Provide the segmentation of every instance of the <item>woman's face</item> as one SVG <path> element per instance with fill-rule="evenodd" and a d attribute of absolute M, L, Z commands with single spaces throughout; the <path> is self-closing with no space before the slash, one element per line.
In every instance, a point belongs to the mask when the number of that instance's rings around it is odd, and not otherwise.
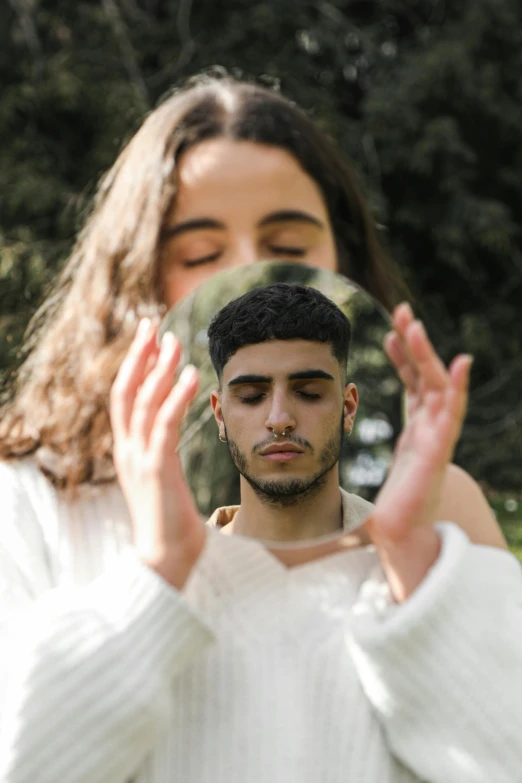
<path fill-rule="evenodd" d="M 335 271 L 337 264 L 334 238 L 325 202 L 316 184 L 289 153 L 282 149 L 247 141 L 234 141 L 220 138 L 203 142 L 190 149 L 181 157 L 178 167 L 179 185 L 175 204 L 169 216 L 161 253 L 160 271 L 166 303 L 170 307 L 204 281 L 219 271 L 264 260 L 289 260 Z"/>

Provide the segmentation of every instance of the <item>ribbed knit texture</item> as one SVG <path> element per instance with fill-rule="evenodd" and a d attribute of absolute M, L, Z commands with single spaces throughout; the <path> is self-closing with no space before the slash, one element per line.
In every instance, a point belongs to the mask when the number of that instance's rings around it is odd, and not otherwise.
<path fill-rule="evenodd" d="M 208 530 L 206 547 L 181 594 L 138 561 L 132 549 L 129 515 L 118 487 L 89 492 L 73 505 L 62 502 L 30 460 L 17 465 L 0 465 L 0 780 L 11 783 L 378 783 L 522 783 L 522 581 L 519 563 L 508 553 L 470 545 L 465 535 L 450 523 L 439 526 L 443 545 L 440 559 L 415 594 L 403 606 L 392 605 L 373 547 L 339 553 L 289 570 L 256 541 Z"/>

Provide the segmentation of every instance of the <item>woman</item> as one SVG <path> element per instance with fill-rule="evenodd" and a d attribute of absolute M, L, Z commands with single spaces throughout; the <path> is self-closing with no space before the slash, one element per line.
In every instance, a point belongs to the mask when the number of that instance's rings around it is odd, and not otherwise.
<path fill-rule="evenodd" d="M 55 487 L 72 489 L 115 480 L 108 404 L 110 388 L 142 317 L 160 318 L 175 302 L 216 271 L 262 259 L 290 259 L 347 274 L 390 310 L 404 295 L 404 288 L 380 245 L 371 216 L 351 168 L 335 145 L 296 107 L 282 96 L 254 85 L 228 80 L 205 79 L 172 95 L 149 116 L 101 182 L 92 213 L 55 288 L 34 319 L 30 351 L 13 386 L 10 404 L 1 413 L 0 456 L 12 462 L 29 456 Z M 458 467 L 449 467 L 439 517 L 456 520 L 476 543 L 505 547 L 503 536 L 477 484 Z"/>
<path fill-rule="evenodd" d="M 175 721 L 171 703 L 160 686 L 166 675 L 174 677 L 170 659 L 189 661 L 209 636 L 177 596 L 175 635 L 170 633 L 169 619 L 174 612 L 174 595 L 127 554 L 133 539 L 129 504 L 142 521 L 141 551 L 158 552 L 157 532 L 148 524 L 150 509 L 166 501 L 150 490 L 132 459 L 141 456 L 117 438 L 118 483 L 115 475 L 110 414 L 126 408 L 132 396 L 156 394 L 153 383 L 135 384 L 123 374 L 113 383 L 123 359 L 145 340 L 154 358 L 154 334 L 149 322 L 133 345 L 138 324 L 144 317 L 156 320 L 181 297 L 218 270 L 267 258 L 298 261 L 348 274 L 390 309 L 401 289 L 378 243 L 369 213 L 349 167 L 332 143 L 289 101 L 257 87 L 229 81 L 207 81 L 177 93 L 151 114 L 103 180 L 92 213 L 53 292 L 38 314 L 30 352 L 18 376 L 9 405 L 2 411 L 0 441 L 0 496 L 2 500 L 2 537 L 0 551 L 0 622 L 14 628 L 13 658 L 0 661 L 0 747 L 0 777 L 14 781 L 128 781 L 135 773 L 140 758 L 139 781 L 170 781 L 171 736 L 163 735 L 164 723 Z M 455 520 L 473 541 L 505 548 L 504 540 L 476 484 L 460 470 L 451 469 L 446 476 L 442 502 L 434 518 Z M 149 377 L 164 380 L 180 349 L 168 345 Z M 191 505 L 191 498 L 177 490 L 167 498 L 169 510 Z M 403 307 L 394 323 L 398 334 L 406 334 L 413 316 Z M 195 378 L 186 376 L 182 393 L 187 401 L 195 394 Z M 171 488 L 184 486 L 175 466 L 167 472 Z M 404 374 L 411 404 L 415 405 L 415 384 Z M 0 643 L 1 656 L 8 656 L 10 647 L 6 633 Z M 398 341 L 396 364 L 405 366 Z M 158 711 L 151 715 L 148 701 L 152 696 Z"/>

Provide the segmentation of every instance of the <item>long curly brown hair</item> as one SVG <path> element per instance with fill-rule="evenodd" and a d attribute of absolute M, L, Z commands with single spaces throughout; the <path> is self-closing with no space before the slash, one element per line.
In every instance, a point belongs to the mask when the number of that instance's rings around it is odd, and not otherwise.
<path fill-rule="evenodd" d="M 254 84 L 226 79 L 205 78 L 174 93 L 148 116 L 100 183 L 89 218 L 53 290 L 30 323 L 23 352 L 25 359 L 9 382 L 7 400 L 0 411 L 0 458 L 11 459 L 34 455 L 38 465 L 57 488 L 67 488 L 113 480 L 112 439 L 109 415 L 109 391 L 142 317 L 163 316 L 165 308 L 159 273 L 162 230 L 177 193 L 176 167 L 183 152 L 201 141 L 220 136 L 281 147 L 294 156 L 305 171 L 315 180 L 325 199 L 337 244 L 338 269 L 364 287 L 389 310 L 405 289 L 380 244 L 374 223 L 351 167 L 333 142 L 299 108 L 279 94 Z"/>

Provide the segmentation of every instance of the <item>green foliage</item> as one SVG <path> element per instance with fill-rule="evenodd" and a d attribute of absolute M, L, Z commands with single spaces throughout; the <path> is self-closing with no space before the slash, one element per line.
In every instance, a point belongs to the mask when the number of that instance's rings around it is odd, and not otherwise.
<path fill-rule="evenodd" d="M 466 0 L 451 4 L 436 0 L 226 0 L 222 2 L 179 0 L 81 0 L 73 4 L 60 0 L 11 0 L 0 7 L 0 372 L 13 365 L 23 328 L 72 243 L 97 180 L 143 116 L 175 82 L 216 63 L 241 76 L 254 76 L 278 84 L 336 136 L 359 170 L 388 243 L 415 295 L 437 346 L 446 361 L 463 348 L 475 355 L 470 413 L 457 458 L 474 476 L 498 488 L 520 487 L 522 412 L 521 226 L 522 222 L 522 81 L 522 8 L 517 0 Z"/>

